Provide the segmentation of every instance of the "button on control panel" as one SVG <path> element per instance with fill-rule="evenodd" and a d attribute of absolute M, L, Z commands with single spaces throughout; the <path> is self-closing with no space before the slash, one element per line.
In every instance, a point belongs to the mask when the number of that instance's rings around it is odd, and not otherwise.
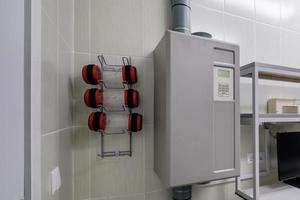
<path fill-rule="evenodd" d="M 228 97 L 229 95 L 229 84 L 225 83 L 218 83 L 218 96 L 221 97 Z"/>

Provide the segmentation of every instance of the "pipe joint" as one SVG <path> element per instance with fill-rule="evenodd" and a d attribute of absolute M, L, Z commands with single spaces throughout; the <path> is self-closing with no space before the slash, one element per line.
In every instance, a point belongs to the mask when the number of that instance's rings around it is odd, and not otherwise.
<path fill-rule="evenodd" d="M 173 25 L 172 29 L 175 31 L 182 32 L 182 33 L 191 34 L 191 19 L 190 15 L 191 9 L 191 5 L 190 0 L 171 0 L 172 8 L 172 13 Z"/>

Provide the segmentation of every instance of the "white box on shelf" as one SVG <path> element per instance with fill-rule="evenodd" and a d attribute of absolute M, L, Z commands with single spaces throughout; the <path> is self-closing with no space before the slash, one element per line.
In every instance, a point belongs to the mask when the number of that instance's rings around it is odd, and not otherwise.
<path fill-rule="evenodd" d="M 268 113 L 275 113 L 279 114 L 288 113 L 295 113 L 295 109 L 296 109 L 297 112 L 296 113 L 298 113 L 298 106 L 296 105 L 296 101 L 295 99 L 281 98 L 275 98 L 273 99 L 269 99 L 267 103 L 267 107 Z M 291 108 L 291 107 L 295 107 L 295 108 Z"/>

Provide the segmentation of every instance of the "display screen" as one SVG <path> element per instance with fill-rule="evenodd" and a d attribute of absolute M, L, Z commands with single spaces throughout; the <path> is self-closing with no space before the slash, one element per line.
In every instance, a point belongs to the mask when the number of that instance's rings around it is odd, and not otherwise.
<path fill-rule="evenodd" d="M 296 178 L 300 177 L 300 132 L 291 132 L 287 133 L 277 133 L 277 144 L 278 166 L 278 174 L 279 180 L 287 180 Z"/>
<path fill-rule="evenodd" d="M 218 77 L 225 78 L 229 78 L 230 77 L 230 73 L 229 70 L 219 69 L 218 70 Z"/>

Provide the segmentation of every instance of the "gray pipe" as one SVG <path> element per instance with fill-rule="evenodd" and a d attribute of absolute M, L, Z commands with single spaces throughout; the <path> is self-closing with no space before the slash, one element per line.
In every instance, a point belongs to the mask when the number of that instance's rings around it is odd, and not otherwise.
<path fill-rule="evenodd" d="M 192 186 L 190 185 L 186 186 L 184 186 L 173 188 L 173 200 L 191 200 L 192 198 Z"/>
<path fill-rule="evenodd" d="M 172 28 L 174 31 L 183 32 L 181 33 L 191 34 L 191 16 L 190 18 L 191 7 L 190 0 L 171 0 L 172 8 Z"/>

